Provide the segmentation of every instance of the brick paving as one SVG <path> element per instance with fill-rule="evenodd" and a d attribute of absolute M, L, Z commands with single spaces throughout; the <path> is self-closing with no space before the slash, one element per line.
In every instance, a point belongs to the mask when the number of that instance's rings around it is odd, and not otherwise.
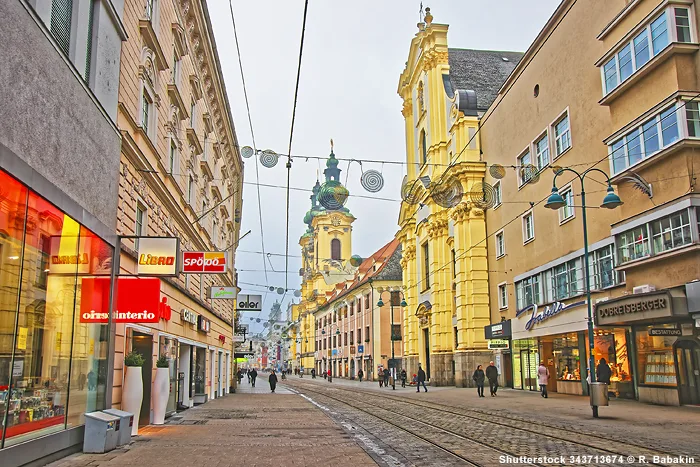
<path fill-rule="evenodd" d="M 326 416 L 323 411 L 306 400 L 279 386 L 275 394 L 270 394 L 266 375 L 261 375 L 254 389 L 244 380 L 235 393 L 183 412 L 163 426 L 151 426 L 143 429 L 130 445 L 106 454 L 76 454 L 52 463 L 50 467 L 83 467 L 87 466 L 116 467 L 139 465 L 153 467 L 198 466 L 215 467 L 238 466 L 338 466 L 349 465 L 360 467 L 377 465 L 372 459 L 347 433 L 345 429 Z"/>

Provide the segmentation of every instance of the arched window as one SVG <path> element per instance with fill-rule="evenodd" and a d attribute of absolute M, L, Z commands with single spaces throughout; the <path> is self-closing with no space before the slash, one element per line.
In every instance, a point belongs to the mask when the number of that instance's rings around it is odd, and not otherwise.
<path fill-rule="evenodd" d="M 339 239 L 335 239 L 331 240 L 331 259 L 334 260 L 340 260 L 341 258 L 341 243 Z"/>
<path fill-rule="evenodd" d="M 421 130 L 420 136 L 421 138 L 420 142 L 421 148 L 420 147 L 421 153 L 421 161 L 424 165 L 427 161 L 427 148 L 426 135 L 425 130 Z"/>

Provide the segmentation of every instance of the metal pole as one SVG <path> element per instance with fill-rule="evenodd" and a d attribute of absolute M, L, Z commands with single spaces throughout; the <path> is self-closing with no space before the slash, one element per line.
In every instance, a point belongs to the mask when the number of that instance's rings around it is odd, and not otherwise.
<path fill-rule="evenodd" d="M 581 185 L 582 207 L 583 232 L 584 238 L 584 261 L 585 281 L 587 305 L 588 317 L 589 360 L 589 371 L 591 384 L 595 380 L 594 341 L 594 335 L 592 309 L 590 284 L 589 263 L 589 249 L 587 231 L 586 204 L 584 184 L 584 177 L 580 177 Z M 593 418 L 598 418 L 598 406 L 592 405 Z M 592 397 L 591 385 L 589 383 L 589 395 L 592 401 Z"/>
<path fill-rule="evenodd" d="M 394 309 L 392 292 L 390 292 L 390 298 L 391 320 L 391 327 L 390 332 L 391 344 L 392 366 L 392 389 L 395 390 L 396 379 L 395 356 L 395 352 L 394 345 L 395 343 L 393 331 L 394 321 L 393 309 Z"/>

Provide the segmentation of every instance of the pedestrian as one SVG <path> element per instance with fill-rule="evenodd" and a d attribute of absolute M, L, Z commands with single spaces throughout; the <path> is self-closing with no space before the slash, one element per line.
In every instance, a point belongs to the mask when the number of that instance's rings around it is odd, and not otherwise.
<path fill-rule="evenodd" d="M 243 376 L 242 371 L 240 368 L 237 373 L 237 376 L 238 384 L 240 384 Z"/>
<path fill-rule="evenodd" d="M 472 377 L 476 384 L 477 388 L 478 397 L 485 397 L 484 392 L 485 374 L 483 368 L 482 370 L 482 365 L 478 365 Z"/>
<path fill-rule="evenodd" d="M 256 380 L 257 376 L 257 372 L 254 368 L 248 371 L 248 375 L 250 379 L 252 387 L 255 387 Z"/>
<path fill-rule="evenodd" d="M 328 382 L 331 383 L 332 381 L 332 373 L 330 369 L 328 371 L 327 377 L 328 375 Z"/>
<path fill-rule="evenodd" d="M 299 377 L 302 378 L 303 378 L 304 370 L 304 368 L 302 367 L 299 372 Z"/>
<path fill-rule="evenodd" d="M 358 377 L 360 382 L 362 382 L 363 376 L 364 378 L 364 373 L 362 369 L 361 368 L 358 372 Z"/>
<path fill-rule="evenodd" d="M 311 373 L 312 379 L 315 379 L 316 377 L 316 372 L 315 368 L 312 368 Z"/>
<path fill-rule="evenodd" d="M 597 377 L 597 381 L 603 383 L 610 384 L 611 374 L 611 370 L 605 359 L 606 358 L 601 358 L 597 367 L 596 368 Z"/>
<path fill-rule="evenodd" d="M 96 388 L 96 377 L 95 372 L 91 370 L 88 374 L 87 376 L 87 380 L 88 390 L 92 390 Z"/>
<path fill-rule="evenodd" d="M 400 374 L 402 387 L 405 388 L 406 386 L 407 373 L 405 369 L 402 369 Z"/>
<path fill-rule="evenodd" d="M 327 377 L 327 371 L 322 371 L 322 374 L 325 380 Z"/>
<path fill-rule="evenodd" d="M 85 374 L 81 372 L 78 378 L 78 380 L 79 390 L 83 390 L 87 379 Z"/>
<path fill-rule="evenodd" d="M 419 367 L 417 375 L 417 392 L 420 392 L 420 386 L 422 382 L 422 384 L 426 393 L 427 393 L 427 388 L 425 383 L 426 379 L 426 374 L 424 370 L 422 368 L 420 364 L 419 363 Z"/>
<path fill-rule="evenodd" d="M 378 377 L 379 385 L 380 389 L 383 385 L 384 381 L 384 372 L 383 368 L 380 367 L 378 371 Z"/>
<path fill-rule="evenodd" d="M 270 384 L 271 392 L 274 393 L 276 388 L 277 382 L 277 377 L 275 373 L 274 368 L 268 378 L 269 384 Z"/>
<path fill-rule="evenodd" d="M 249 385 L 251 382 L 251 377 L 250 370 L 246 370 L 247 377 Z"/>
<path fill-rule="evenodd" d="M 550 376 L 549 370 L 541 360 L 537 373 L 538 379 L 538 383 L 540 388 L 541 396 L 544 398 L 548 398 L 547 386 Z"/>
<path fill-rule="evenodd" d="M 392 373 L 390 369 L 386 368 L 384 372 L 384 386 L 387 387 L 389 386 L 390 382 L 390 377 L 392 376 L 391 372 Z"/>
<path fill-rule="evenodd" d="M 492 360 L 487 368 L 486 367 L 485 375 L 489 382 L 491 396 L 494 397 L 497 395 L 498 383 L 498 370 L 495 366 Z"/>

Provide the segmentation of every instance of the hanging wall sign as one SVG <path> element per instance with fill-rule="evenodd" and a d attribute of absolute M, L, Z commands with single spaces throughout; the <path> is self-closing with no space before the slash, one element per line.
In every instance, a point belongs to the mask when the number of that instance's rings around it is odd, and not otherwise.
<path fill-rule="evenodd" d="M 244 311 L 248 312 L 253 311 L 262 311 L 262 295 L 238 295 L 237 300 L 236 307 L 237 311 Z"/>
<path fill-rule="evenodd" d="M 210 299 L 235 299 L 237 291 L 235 287 L 214 286 L 210 288 Z"/>
<path fill-rule="evenodd" d="M 207 333 L 210 331 L 211 327 L 211 321 L 200 314 L 197 319 L 197 328 L 200 332 L 204 332 Z"/>
<path fill-rule="evenodd" d="M 218 252 L 183 252 L 182 273 L 189 274 L 217 274 L 226 273 L 227 265 L 227 256 L 226 252 L 216 251 Z"/>
<path fill-rule="evenodd" d="M 138 240 L 138 252 L 137 275 L 162 276 L 178 276 L 177 264 L 177 260 L 179 248 L 179 239 L 175 237 L 140 237 Z"/>

